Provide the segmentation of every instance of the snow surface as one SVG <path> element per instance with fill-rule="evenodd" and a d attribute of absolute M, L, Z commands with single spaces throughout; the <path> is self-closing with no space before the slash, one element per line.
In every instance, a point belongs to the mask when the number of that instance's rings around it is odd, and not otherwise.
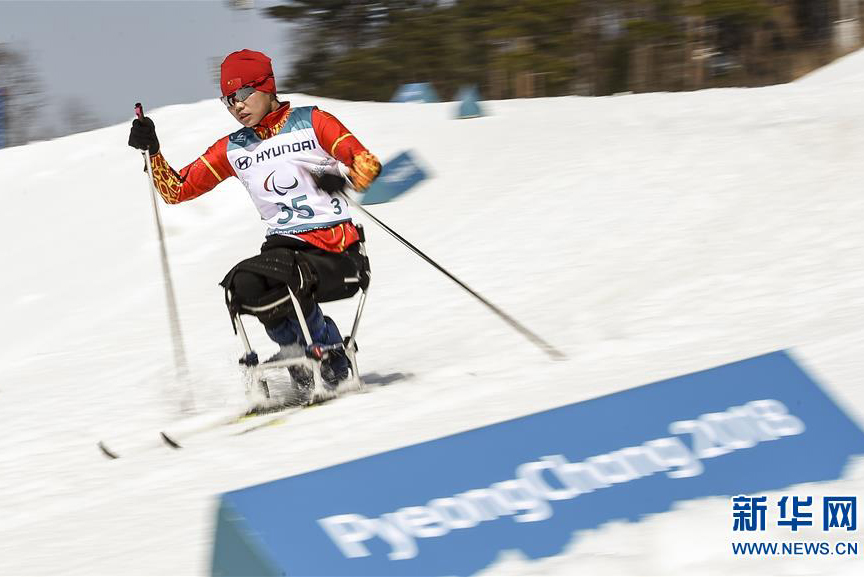
<path fill-rule="evenodd" d="M 800 82 L 774 87 L 594 98 L 567 97 L 485 103 L 489 117 L 454 121 L 455 104 L 353 103 L 291 94 L 294 105 L 316 104 L 340 117 L 383 160 L 410 147 L 435 175 L 397 202 L 371 207 L 374 213 L 482 294 L 563 350 L 569 360 L 555 363 L 373 224 L 366 223 L 374 278 L 359 337 L 362 372 L 411 373 L 411 380 L 298 414 L 286 424 L 243 436 L 201 435 L 182 454 L 160 449 L 109 462 L 96 449 L 96 440 L 153 430 L 184 417 L 182 403 L 192 391 L 196 412 L 218 409 L 243 398 L 236 363 L 240 353 L 217 283 L 236 261 L 256 253 L 265 232 L 246 193 L 235 179 L 191 203 L 162 208 L 191 377 L 187 384 L 175 379 L 156 235 L 140 155 L 126 146 L 128 124 L 0 151 L 2 332 L 0 342 L 0 574 L 207 574 L 217 494 L 787 347 L 859 423 L 864 423 L 864 194 L 864 54 L 857 53 Z M 637 524 L 614 522 L 584 534 L 562 556 L 533 562 L 508 553 L 489 572 L 500 574 L 863 573 L 862 559 L 734 559 L 729 552 L 728 500 L 720 498 L 689 502 Z M 216 100 L 151 110 L 168 161 L 180 168 L 237 125 Z M 819 484 L 812 491 L 862 493 L 864 469 L 860 464 L 839 481 Z M 345 301 L 324 308 L 347 330 L 355 304 Z M 262 355 L 273 351 L 260 329 L 251 333 Z"/>

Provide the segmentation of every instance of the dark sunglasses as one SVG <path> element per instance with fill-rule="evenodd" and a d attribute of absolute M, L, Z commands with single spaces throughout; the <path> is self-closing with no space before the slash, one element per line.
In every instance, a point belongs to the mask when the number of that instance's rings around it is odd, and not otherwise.
<path fill-rule="evenodd" d="M 245 86 L 226 96 L 220 97 L 220 99 L 225 106 L 231 108 L 238 102 L 243 102 L 256 92 L 257 88 L 254 86 Z"/>

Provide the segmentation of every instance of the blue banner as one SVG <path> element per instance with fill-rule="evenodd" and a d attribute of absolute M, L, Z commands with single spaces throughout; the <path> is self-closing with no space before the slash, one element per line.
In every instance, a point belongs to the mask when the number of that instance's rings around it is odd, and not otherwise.
<path fill-rule="evenodd" d="M 459 101 L 459 105 L 456 117 L 462 119 L 484 116 L 479 104 L 480 98 L 479 92 L 476 86 L 464 86 L 459 91 L 457 95 L 457 100 Z"/>
<path fill-rule="evenodd" d="M 400 86 L 391 98 L 391 102 L 396 102 L 407 103 L 411 102 L 416 103 L 432 103 L 439 102 L 438 94 L 431 83 L 408 83 Z"/>
<path fill-rule="evenodd" d="M 533 559 L 559 554 L 571 541 L 575 531 L 595 528 L 612 519 L 638 520 L 646 515 L 670 510 L 674 502 L 708 496 L 751 494 L 796 484 L 838 478 L 851 455 L 864 454 L 864 433 L 785 352 L 778 352 L 504 422 L 297 476 L 225 494 L 222 499 L 221 535 L 214 545 L 213 574 L 242 574 L 242 558 L 263 574 L 313 575 L 470 575 L 490 566 L 502 551 L 516 549 Z"/>
<path fill-rule="evenodd" d="M 361 200 L 361 204 L 366 205 L 378 204 L 388 202 L 404 193 L 427 177 L 426 173 L 415 161 L 410 153 L 406 151 L 398 155 L 383 166 L 379 176 L 366 191 Z"/>

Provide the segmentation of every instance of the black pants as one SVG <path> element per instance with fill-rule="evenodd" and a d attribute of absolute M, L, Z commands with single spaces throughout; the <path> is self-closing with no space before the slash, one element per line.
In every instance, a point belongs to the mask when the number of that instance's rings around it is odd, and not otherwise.
<path fill-rule="evenodd" d="M 369 261 L 361 252 L 361 243 L 357 242 L 351 245 L 342 253 L 329 252 L 299 240 L 279 235 L 270 235 L 261 248 L 261 253 L 236 265 L 223 280 L 221 284 L 231 296 L 227 301 L 232 314 L 253 314 L 268 328 L 275 327 L 288 318 L 297 317 L 290 300 L 273 307 L 268 306 L 285 298 L 289 294 L 285 286 L 290 287 L 300 303 L 304 315 L 309 315 L 317 303 L 328 302 L 351 297 L 361 288 L 367 288 L 369 280 Z M 250 311 L 249 307 L 266 310 Z"/>

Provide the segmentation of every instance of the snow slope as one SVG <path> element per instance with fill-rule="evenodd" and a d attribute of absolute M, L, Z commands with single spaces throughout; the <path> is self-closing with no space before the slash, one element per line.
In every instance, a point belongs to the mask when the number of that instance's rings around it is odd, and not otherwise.
<path fill-rule="evenodd" d="M 3 330 L 0 341 L 0 574 L 206 574 L 217 494 L 781 348 L 789 348 L 859 423 L 864 423 L 864 264 L 864 54 L 857 53 L 800 82 L 776 87 L 593 98 L 555 98 L 486 102 L 489 117 L 453 121 L 454 104 L 352 103 L 291 94 L 294 105 L 316 104 L 335 114 L 383 160 L 413 148 L 435 175 L 395 203 L 373 207 L 371 211 L 481 293 L 563 350 L 570 358 L 554 364 L 463 292 L 370 223 L 366 225 L 374 278 L 360 336 L 362 372 L 414 374 L 410 381 L 299 414 L 289 424 L 238 437 L 203 436 L 181 454 L 160 450 L 109 462 L 94 449 L 97 439 L 160 426 L 182 417 L 181 402 L 192 392 L 197 413 L 243 398 L 236 363 L 240 351 L 216 284 L 234 263 L 257 252 L 264 230 L 239 181 L 230 181 L 191 203 L 162 208 L 192 382 L 178 384 L 174 374 L 157 243 L 141 157 L 126 146 L 128 124 L 0 152 L 0 258 Z M 731 559 L 726 534 L 699 540 L 688 526 L 727 526 L 728 502 L 709 498 L 635 524 L 613 523 L 585 535 L 562 557 L 533 562 L 505 555 L 493 573 L 861 573 L 862 561 Z M 217 100 L 152 110 L 166 157 L 179 169 L 236 125 Z M 817 490 L 861 492 L 864 476 L 860 467 Z M 349 301 L 325 307 L 347 329 L 354 305 Z M 272 351 L 257 328 L 252 335 L 263 355 Z"/>

